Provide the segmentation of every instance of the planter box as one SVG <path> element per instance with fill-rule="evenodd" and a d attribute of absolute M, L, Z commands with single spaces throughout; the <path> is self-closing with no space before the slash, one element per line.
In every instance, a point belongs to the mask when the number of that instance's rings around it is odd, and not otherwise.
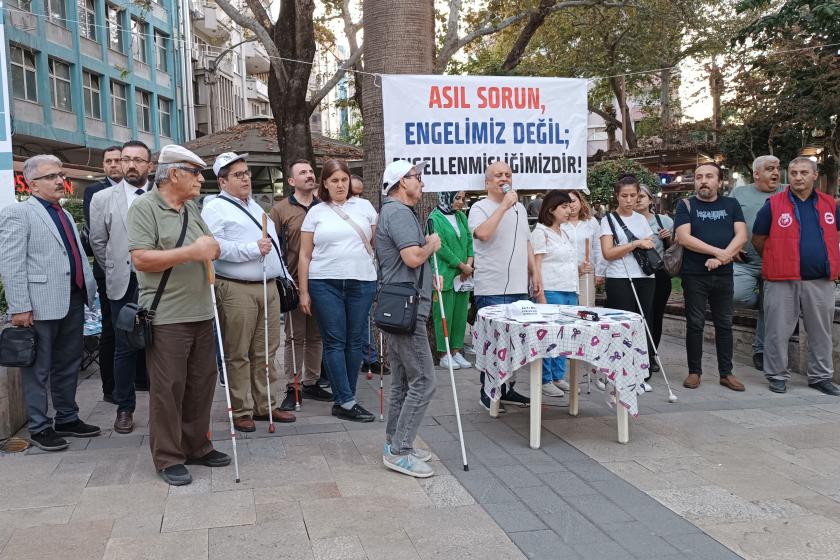
<path fill-rule="evenodd" d="M 26 422 L 25 404 L 22 391 L 21 371 L 16 368 L 8 368 L 0 366 L 0 439 L 5 439 L 15 434 Z"/>

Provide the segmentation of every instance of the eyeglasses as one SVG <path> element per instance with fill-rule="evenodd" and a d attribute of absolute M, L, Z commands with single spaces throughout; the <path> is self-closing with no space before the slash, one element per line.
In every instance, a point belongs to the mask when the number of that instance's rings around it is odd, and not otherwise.
<path fill-rule="evenodd" d="M 201 174 L 203 171 L 201 168 L 197 168 L 185 166 L 177 166 L 176 168 L 181 170 L 187 172 L 191 173 L 193 176 L 197 176 Z"/>
<path fill-rule="evenodd" d="M 252 174 L 251 170 L 247 170 L 243 171 L 235 172 L 228 174 L 239 180 L 241 180 L 245 178 L 249 178 L 253 175 Z"/>
<path fill-rule="evenodd" d="M 404 177 L 407 178 L 415 178 L 419 181 L 417 182 L 422 182 L 422 174 L 416 173 L 412 173 L 414 174 L 409 174 Z"/>
<path fill-rule="evenodd" d="M 137 157 L 132 158 L 126 157 L 122 157 L 119 161 L 123 163 L 133 163 L 137 165 L 149 163 L 149 160 L 147 160 Z"/>
<path fill-rule="evenodd" d="M 42 176 L 41 177 L 33 178 L 32 181 L 44 180 L 52 182 L 59 178 L 63 181 L 66 179 L 66 175 L 62 172 L 53 173 Z"/>

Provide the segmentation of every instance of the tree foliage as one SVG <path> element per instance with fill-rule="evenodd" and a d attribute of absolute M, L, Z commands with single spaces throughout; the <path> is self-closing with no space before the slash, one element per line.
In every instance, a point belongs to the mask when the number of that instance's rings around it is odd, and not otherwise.
<path fill-rule="evenodd" d="M 589 169 L 587 176 L 587 186 L 590 191 L 590 202 L 595 203 L 600 203 L 608 207 L 614 199 L 613 192 L 614 186 L 621 177 L 628 174 L 635 175 L 639 182 L 651 189 L 654 194 L 659 191 L 659 177 L 637 162 L 629 159 L 621 158 L 617 159 L 599 162 Z"/>

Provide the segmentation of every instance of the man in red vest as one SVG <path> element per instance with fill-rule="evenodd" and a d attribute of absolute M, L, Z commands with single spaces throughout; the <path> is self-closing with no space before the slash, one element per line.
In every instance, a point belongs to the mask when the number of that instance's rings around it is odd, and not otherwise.
<path fill-rule="evenodd" d="M 771 392 L 786 393 L 786 382 L 791 378 L 788 367 L 787 344 L 801 313 L 808 336 L 809 356 L 807 370 L 809 386 L 828 395 L 840 396 L 840 389 L 833 384 L 832 333 L 835 305 L 834 282 L 840 275 L 840 245 L 838 209 L 833 198 L 813 188 L 818 176 L 817 164 L 807 157 L 797 157 L 790 162 L 788 169 L 790 185 L 788 189 L 769 198 L 756 217 L 751 241 L 762 258 L 762 275 L 764 279 L 765 348 L 764 369 Z"/>

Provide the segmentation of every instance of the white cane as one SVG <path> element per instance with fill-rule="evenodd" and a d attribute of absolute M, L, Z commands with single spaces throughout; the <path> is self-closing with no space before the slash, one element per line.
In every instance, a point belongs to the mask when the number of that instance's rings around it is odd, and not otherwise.
<path fill-rule="evenodd" d="M 240 479 L 235 431 L 227 372 L 224 353 L 222 337 L 214 286 L 215 280 L 215 276 L 212 261 L 208 260 L 205 263 L 214 311 L 214 316 L 217 326 L 216 333 L 218 348 L 221 356 L 222 370 L 224 381 L 227 410 L 230 426 L 233 455 L 235 471 L 235 482 L 239 483 Z"/>
<path fill-rule="evenodd" d="M 267 274 L 266 268 L 265 255 L 261 258 L 262 263 L 264 306 L 264 336 L 265 368 L 266 390 L 267 394 L 269 422 L 268 433 L 274 433 L 276 428 L 273 417 L 273 411 L 271 397 L 269 353 L 269 334 L 268 307 Z M 262 239 L 267 239 L 267 216 L 264 212 L 262 215 Z"/>
<path fill-rule="evenodd" d="M 442 295 L 442 286 L 440 286 L 439 278 L 438 264 L 435 252 L 432 256 L 435 278 L 434 282 L 441 316 L 444 339 L 452 390 L 461 451 L 462 455 L 464 472 L 469 470 L 466 454 L 461 420 L 453 367 L 448 332 Z M 429 231 L 433 233 L 433 228 L 431 222 L 427 222 Z"/>

